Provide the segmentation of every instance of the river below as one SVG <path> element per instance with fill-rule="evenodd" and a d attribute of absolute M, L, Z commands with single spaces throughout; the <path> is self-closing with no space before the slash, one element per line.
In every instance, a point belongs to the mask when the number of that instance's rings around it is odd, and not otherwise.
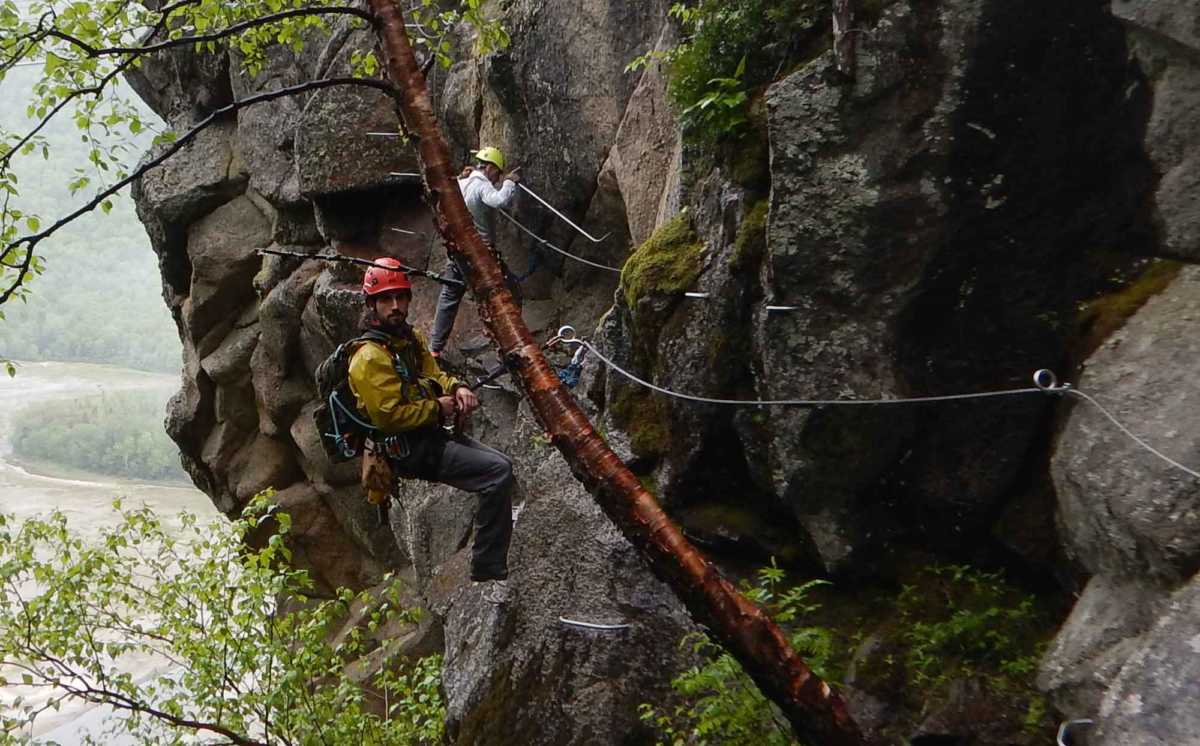
<path fill-rule="evenodd" d="M 80 399 L 120 391 L 141 390 L 161 393 L 163 406 L 180 384 L 177 376 L 148 373 L 104 365 L 47 362 L 22 364 L 14 379 L 0 374 L 0 512 L 22 519 L 60 509 L 72 527 L 86 537 L 96 536 L 101 529 L 116 525 L 120 519 L 111 502 L 119 496 L 126 507 L 149 506 L 169 528 L 179 526 L 179 517 L 184 511 L 205 518 L 219 515 L 207 496 L 193 487 L 177 484 L 158 484 L 93 475 L 81 475 L 52 467 L 26 467 L 14 462 L 11 442 L 13 417 L 23 410 L 55 401 Z M 67 746 L 82 743 L 87 734 L 99 735 L 98 726 L 108 714 L 105 710 L 74 702 L 64 702 L 61 711 L 40 717 L 33 736 Z M 0 709 L 9 705 L 18 693 L 15 687 L 0 688 Z M 159 666 L 146 660 L 142 675 L 157 675 Z"/>

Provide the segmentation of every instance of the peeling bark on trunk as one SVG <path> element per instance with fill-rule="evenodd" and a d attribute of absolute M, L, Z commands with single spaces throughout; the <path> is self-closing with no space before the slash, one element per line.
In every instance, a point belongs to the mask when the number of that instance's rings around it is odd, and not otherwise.
<path fill-rule="evenodd" d="M 853 11 L 852 0 L 833 0 L 832 12 L 833 46 L 836 69 L 849 80 L 853 80 L 855 73 L 856 56 L 855 41 L 855 30 L 850 27 L 853 22 Z"/>
<path fill-rule="evenodd" d="M 705 626 L 740 662 L 762 691 L 785 711 L 797 734 L 820 744 L 838 746 L 864 742 L 841 697 L 815 675 L 790 647 L 783 633 L 760 608 L 744 597 L 694 548 L 637 479 L 603 441 L 541 353 L 505 283 L 501 267 L 477 233 L 456 182 L 448 146 L 439 129 L 425 81 L 406 35 L 403 16 L 392 0 L 368 0 L 379 21 L 378 30 L 386 55 L 388 75 L 400 90 L 402 119 L 409 134 L 415 139 L 429 198 L 449 253 L 461 255 L 471 266 L 468 280 L 486 326 L 503 359 L 509 362 L 539 421 L 578 478 L 594 496 L 602 509 L 646 560 L 654 574 L 672 588 L 697 622 Z"/>

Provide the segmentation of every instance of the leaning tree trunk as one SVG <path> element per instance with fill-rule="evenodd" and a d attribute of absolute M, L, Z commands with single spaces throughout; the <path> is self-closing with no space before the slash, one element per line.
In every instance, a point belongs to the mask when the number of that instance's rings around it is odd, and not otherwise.
<path fill-rule="evenodd" d="M 579 479 L 595 497 L 602 509 L 646 560 L 654 574 L 672 588 L 697 622 L 705 626 L 740 662 L 762 691 L 783 709 L 797 733 L 819 744 L 861 744 L 862 739 L 840 696 L 810 670 L 789 645 L 783 633 L 760 608 L 744 597 L 692 546 L 623 462 L 610 450 L 539 351 L 504 280 L 500 266 L 478 234 L 458 188 L 448 146 L 439 129 L 425 81 L 406 35 L 403 15 L 392 0 L 369 0 L 387 59 L 387 72 L 400 91 L 402 120 L 409 135 L 415 139 L 429 197 L 449 253 L 461 255 L 470 265 L 469 282 L 484 322 L 503 359 L 510 365 L 538 420 Z"/>
<path fill-rule="evenodd" d="M 832 9 L 833 46 L 836 70 L 848 79 L 853 80 L 855 73 L 856 60 L 855 35 L 858 31 L 852 27 L 854 17 L 852 0 L 833 0 Z"/>

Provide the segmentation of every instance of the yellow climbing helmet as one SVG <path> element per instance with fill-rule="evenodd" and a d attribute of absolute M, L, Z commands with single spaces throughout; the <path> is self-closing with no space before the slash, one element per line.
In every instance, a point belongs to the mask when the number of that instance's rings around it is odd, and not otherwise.
<path fill-rule="evenodd" d="M 505 158 L 502 152 L 498 148 L 489 146 L 481 149 L 475 154 L 475 158 L 479 161 L 493 164 L 503 171 L 505 167 Z"/>

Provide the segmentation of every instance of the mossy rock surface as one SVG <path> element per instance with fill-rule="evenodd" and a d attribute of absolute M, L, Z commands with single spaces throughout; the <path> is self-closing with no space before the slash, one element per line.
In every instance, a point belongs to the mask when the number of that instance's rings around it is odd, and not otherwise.
<path fill-rule="evenodd" d="M 766 249 L 769 201 L 765 199 L 757 202 L 748 210 L 738 230 L 734 243 L 734 250 L 729 259 L 731 269 L 738 271 L 756 268 Z"/>
<path fill-rule="evenodd" d="M 668 453 L 671 430 L 670 410 L 660 396 L 635 386 L 621 386 L 614 395 L 610 410 L 615 421 L 629 436 L 631 449 L 637 457 L 647 459 L 656 459 Z"/>
<path fill-rule="evenodd" d="M 688 214 L 681 212 L 654 232 L 626 261 L 621 274 L 620 291 L 629 309 L 635 311 L 641 298 L 651 295 L 678 295 L 692 288 L 704 267 L 704 246 L 692 228 Z"/>
<path fill-rule="evenodd" d="M 1166 289 L 1179 273 L 1184 264 L 1170 260 L 1155 260 L 1135 279 L 1119 290 L 1094 298 L 1081 306 L 1076 319 L 1078 334 L 1078 347 L 1081 355 L 1085 357 L 1096 350 L 1109 336 L 1118 330 L 1151 298 Z"/>

